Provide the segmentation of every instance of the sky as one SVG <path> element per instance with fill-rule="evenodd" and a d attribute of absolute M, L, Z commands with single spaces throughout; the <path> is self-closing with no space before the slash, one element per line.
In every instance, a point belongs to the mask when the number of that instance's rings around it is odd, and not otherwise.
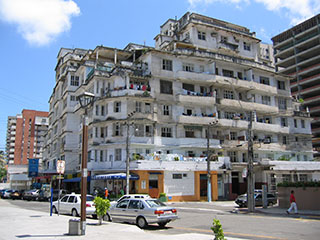
<path fill-rule="evenodd" d="M 56 58 L 60 48 L 74 48 L 93 49 L 98 45 L 122 49 L 129 43 L 145 44 L 149 46 L 154 46 L 154 37 L 159 33 L 161 25 L 169 18 L 178 19 L 189 11 L 212 17 L 246 27 L 265 43 L 271 43 L 272 37 L 305 20 L 319 13 L 320 7 L 320 0 L 160 0 L 119 0 L 115 1 L 107 0 L 0 0 L 0 50 L 1 54 L 0 63 L 0 150 L 5 150 L 7 121 L 8 116 L 15 116 L 21 113 L 23 109 L 29 109 L 41 111 L 49 111 L 48 101 L 55 85 L 55 72 Z"/>

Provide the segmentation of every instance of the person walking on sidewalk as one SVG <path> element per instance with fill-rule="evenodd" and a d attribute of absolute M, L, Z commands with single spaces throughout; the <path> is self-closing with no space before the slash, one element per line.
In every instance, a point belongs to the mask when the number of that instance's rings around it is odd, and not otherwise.
<path fill-rule="evenodd" d="M 291 192 L 290 199 L 290 206 L 288 210 L 286 211 L 288 215 L 292 210 L 293 208 L 294 210 L 296 215 L 298 212 L 296 201 L 294 194 L 294 193 L 293 189 Z"/>

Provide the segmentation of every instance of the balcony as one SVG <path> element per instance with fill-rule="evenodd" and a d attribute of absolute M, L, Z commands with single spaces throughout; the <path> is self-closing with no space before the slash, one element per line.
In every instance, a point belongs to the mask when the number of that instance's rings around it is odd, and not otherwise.
<path fill-rule="evenodd" d="M 193 82 L 195 85 L 198 81 L 198 83 L 203 83 L 205 82 L 212 83 L 215 78 L 216 75 L 210 72 L 205 73 L 203 72 L 195 72 L 181 71 L 177 71 L 175 74 L 175 78 L 181 80 L 189 80 Z"/>
<path fill-rule="evenodd" d="M 207 144 L 207 139 L 203 138 L 170 138 L 160 137 L 154 137 L 155 143 L 156 146 L 160 146 L 167 147 L 165 146 L 180 148 L 206 148 Z M 221 148 L 220 145 L 220 141 L 216 139 L 210 139 L 210 148 Z"/>
<path fill-rule="evenodd" d="M 189 95 L 182 94 L 178 94 L 177 96 L 177 100 L 182 103 L 188 103 L 194 105 L 212 106 L 216 103 L 215 98 L 214 96 L 202 96 L 189 94 Z"/>
<path fill-rule="evenodd" d="M 208 124 L 213 122 L 214 120 L 215 119 L 213 114 L 212 113 L 212 117 L 194 116 L 188 116 L 186 115 L 178 116 L 178 123 L 185 124 L 205 125 L 209 125 Z"/>
<path fill-rule="evenodd" d="M 278 113 L 278 107 L 274 106 L 271 106 L 263 104 L 252 102 L 248 102 L 240 101 L 232 99 L 219 99 L 218 103 L 223 107 L 229 107 L 235 109 L 237 109 L 243 111 L 255 111 L 258 113 Z"/>

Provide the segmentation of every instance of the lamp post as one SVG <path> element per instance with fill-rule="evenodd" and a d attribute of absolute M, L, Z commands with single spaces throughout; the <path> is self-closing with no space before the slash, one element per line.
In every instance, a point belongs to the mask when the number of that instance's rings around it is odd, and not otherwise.
<path fill-rule="evenodd" d="M 88 171 L 87 167 L 88 137 L 88 128 L 86 120 L 87 114 L 87 110 L 88 106 L 92 104 L 94 98 L 94 94 L 87 92 L 85 92 L 77 97 L 81 106 L 84 110 L 84 112 L 82 122 L 82 152 L 81 173 L 81 204 L 80 225 L 81 235 L 85 235 L 86 225 L 86 205 L 87 185 L 87 181 Z"/>
<path fill-rule="evenodd" d="M 129 194 L 130 175 L 130 164 L 129 141 L 129 128 L 130 124 L 129 121 L 131 118 L 135 113 L 135 110 L 127 115 L 126 124 L 127 128 L 126 129 L 126 194 Z"/>
<path fill-rule="evenodd" d="M 217 124 L 218 123 L 217 119 L 215 122 L 210 122 L 207 126 L 207 150 L 206 154 L 207 160 L 207 198 L 208 202 L 210 202 L 212 201 L 211 196 L 211 176 L 210 161 L 209 156 L 210 156 L 209 152 L 210 144 L 209 131 L 212 126 Z"/>

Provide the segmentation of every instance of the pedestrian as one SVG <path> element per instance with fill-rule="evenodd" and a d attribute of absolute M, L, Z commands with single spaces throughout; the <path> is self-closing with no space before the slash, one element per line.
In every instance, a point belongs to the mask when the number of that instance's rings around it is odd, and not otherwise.
<path fill-rule="evenodd" d="M 109 189 L 105 188 L 105 199 L 107 199 L 109 194 L 108 190 Z"/>
<path fill-rule="evenodd" d="M 294 193 L 293 189 L 291 192 L 290 199 L 290 206 L 288 210 L 286 211 L 288 215 L 292 210 L 293 208 L 294 210 L 296 215 L 298 212 L 296 201 L 294 194 Z"/>

